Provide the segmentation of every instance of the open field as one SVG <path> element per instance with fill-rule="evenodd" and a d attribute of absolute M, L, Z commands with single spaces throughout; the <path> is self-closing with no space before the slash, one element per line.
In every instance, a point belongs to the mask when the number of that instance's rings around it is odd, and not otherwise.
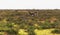
<path fill-rule="evenodd" d="M 55 9 L 57 10 L 36 10 L 32 9 L 34 10 L 0 10 L 0 35 L 56 35 L 60 35 L 60 10 Z M 55 33 L 56 34 L 54 34 L 54 33 Z"/>

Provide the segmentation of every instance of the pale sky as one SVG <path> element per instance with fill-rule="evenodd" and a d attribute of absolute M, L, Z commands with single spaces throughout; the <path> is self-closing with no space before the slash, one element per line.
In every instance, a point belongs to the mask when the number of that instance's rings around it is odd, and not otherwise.
<path fill-rule="evenodd" d="M 60 0 L 0 0 L 0 9 L 60 9 Z"/>

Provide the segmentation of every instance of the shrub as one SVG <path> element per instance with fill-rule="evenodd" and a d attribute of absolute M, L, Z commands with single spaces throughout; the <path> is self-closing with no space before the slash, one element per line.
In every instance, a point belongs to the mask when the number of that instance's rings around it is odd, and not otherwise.
<path fill-rule="evenodd" d="M 29 26 L 27 30 L 28 31 L 28 35 L 35 35 L 34 30 L 35 30 L 34 26 Z"/>
<path fill-rule="evenodd" d="M 56 29 L 51 32 L 53 33 L 60 34 L 60 30 L 58 29 Z"/>
<path fill-rule="evenodd" d="M 14 35 L 12 34 L 17 35 L 17 32 L 13 30 L 10 30 L 6 31 L 6 32 L 11 35 L 11 34 Z"/>

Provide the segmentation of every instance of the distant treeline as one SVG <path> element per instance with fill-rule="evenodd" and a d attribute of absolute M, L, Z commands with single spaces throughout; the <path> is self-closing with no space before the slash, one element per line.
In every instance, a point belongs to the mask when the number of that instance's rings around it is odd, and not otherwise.
<path fill-rule="evenodd" d="M 49 18 L 53 16 L 54 16 L 59 19 L 60 19 L 60 10 L 36 10 L 32 9 L 34 10 L 0 10 L 0 20 L 6 18 L 8 21 L 9 19 L 7 18 L 10 18 L 11 21 L 11 19 L 14 20 L 12 19 L 23 18 L 28 19 L 29 18 L 33 18 L 31 17 L 36 18 Z"/>

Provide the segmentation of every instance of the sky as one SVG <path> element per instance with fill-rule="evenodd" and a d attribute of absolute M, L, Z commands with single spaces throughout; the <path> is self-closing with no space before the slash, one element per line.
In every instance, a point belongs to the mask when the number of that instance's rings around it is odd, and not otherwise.
<path fill-rule="evenodd" d="M 0 0 L 0 9 L 60 9 L 60 0 Z"/>

